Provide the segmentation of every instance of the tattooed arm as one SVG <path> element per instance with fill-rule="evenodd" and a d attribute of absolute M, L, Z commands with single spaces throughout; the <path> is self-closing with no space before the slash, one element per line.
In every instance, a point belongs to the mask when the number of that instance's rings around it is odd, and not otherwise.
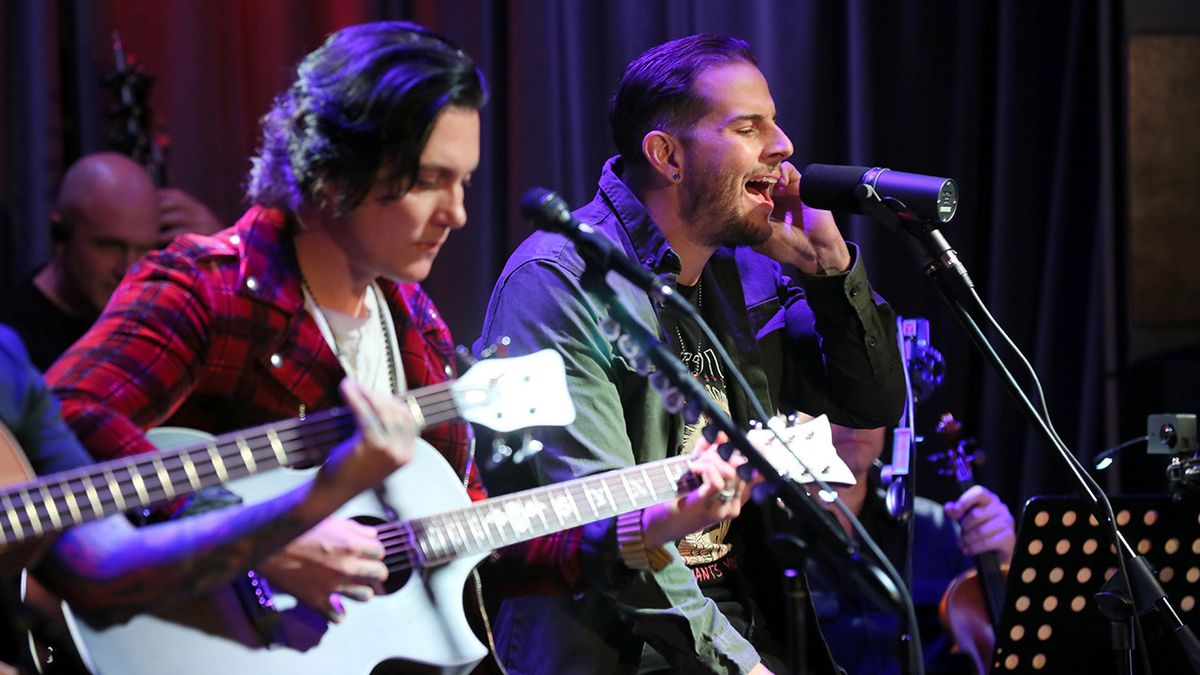
<path fill-rule="evenodd" d="M 119 516 L 71 528 L 60 536 L 37 571 L 38 576 L 78 610 L 101 622 L 125 621 L 135 613 L 211 589 L 227 581 L 313 527 L 355 495 L 371 486 L 412 457 L 414 425 L 408 410 L 392 398 L 372 395 L 345 381 L 341 390 L 357 416 L 360 432 L 337 448 L 312 482 L 261 504 L 233 507 L 185 519 L 136 528 Z M 370 593 L 370 586 L 387 578 L 382 549 L 372 528 L 363 527 L 362 537 L 345 538 L 344 550 L 329 550 L 330 555 L 349 555 L 361 564 L 342 566 L 341 591 L 356 598 Z M 339 617 L 336 598 L 322 598 L 311 602 L 336 621 Z"/>

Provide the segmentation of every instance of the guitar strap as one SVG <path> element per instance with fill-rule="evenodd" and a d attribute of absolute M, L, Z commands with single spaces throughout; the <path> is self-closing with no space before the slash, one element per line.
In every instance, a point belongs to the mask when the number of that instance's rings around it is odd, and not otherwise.
<path fill-rule="evenodd" d="M 22 648 L 27 642 L 24 638 L 30 628 L 31 621 L 20 602 L 20 581 L 18 576 L 0 575 L 0 639 L 0 664 L 6 664 L 18 667 L 20 672 L 34 672 L 28 649 Z"/>
<path fill-rule="evenodd" d="M 18 673 L 38 673 L 42 675 L 74 675 L 88 672 L 75 648 L 62 615 L 58 609 L 58 599 L 23 571 L 20 575 L 0 575 L 0 631 L 5 639 L 3 648 L 0 652 L 0 662 L 11 658 L 18 666 Z"/>

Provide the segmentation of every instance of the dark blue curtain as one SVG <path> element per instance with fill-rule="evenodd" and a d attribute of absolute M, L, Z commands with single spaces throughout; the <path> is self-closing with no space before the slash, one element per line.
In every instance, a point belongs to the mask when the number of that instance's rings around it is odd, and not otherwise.
<path fill-rule="evenodd" d="M 2 17 L 3 67 L 0 197 L 11 220 L 4 233 L 3 283 L 10 286 L 47 254 L 46 215 L 57 176 L 74 155 L 103 147 L 105 94 L 95 82 L 112 67 L 107 35 L 115 28 L 158 80 L 151 102 L 171 131 L 173 178 L 230 222 L 237 216 L 257 118 L 289 78 L 288 69 L 327 32 L 356 21 L 393 17 L 416 20 L 448 34 L 474 55 L 491 80 L 493 96 L 484 118 L 484 158 L 469 199 L 470 224 L 448 244 L 427 285 L 462 343 L 474 339 L 494 280 L 510 250 L 530 231 L 515 209 L 525 188 L 551 186 L 576 205 L 590 199 L 602 162 L 612 151 L 606 120 L 607 101 L 626 63 L 651 45 L 695 31 L 743 36 L 757 50 L 801 167 L 810 162 L 874 165 L 956 178 L 962 195 L 957 217 L 942 230 L 971 270 L 982 296 L 1041 375 L 1057 429 L 1084 459 L 1116 440 L 1115 407 L 1126 315 L 1121 294 L 1123 208 L 1121 3 L 1110 0 L 984 2 L 853 0 L 674 0 L 576 0 L 356 2 L 166 2 L 108 0 L 101 2 L 5 3 Z M 930 319 L 934 344 L 946 357 L 945 385 L 917 411 L 926 427 L 943 411 L 954 412 L 990 452 L 980 477 L 1014 506 L 1029 495 L 1070 490 L 1064 475 L 965 337 L 897 235 L 866 219 L 845 219 L 844 232 L 862 245 L 874 285 L 903 315 Z"/>

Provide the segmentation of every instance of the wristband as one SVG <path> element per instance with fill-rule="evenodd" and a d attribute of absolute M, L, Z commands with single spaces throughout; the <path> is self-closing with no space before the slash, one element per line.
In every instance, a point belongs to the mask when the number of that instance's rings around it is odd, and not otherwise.
<path fill-rule="evenodd" d="M 617 515 L 616 530 L 617 548 L 622 560 L 627 567 L 637 570 L 647 570 L 656 572 L 664 568 L 671 562 L 672 558 L 670 551 L 663 547 L 658 548 L 648 551 L 645 546 L 642 524 L 643 510 L 636 511 Z"/>

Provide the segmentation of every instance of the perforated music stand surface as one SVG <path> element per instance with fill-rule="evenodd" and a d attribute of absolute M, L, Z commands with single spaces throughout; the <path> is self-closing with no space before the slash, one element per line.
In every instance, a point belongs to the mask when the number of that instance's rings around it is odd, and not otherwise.
<path fill-rule="evenodd" d="M 993 673 L 1116 673 L 1110 622 L 1100 613 L 1093 598 L 1107 578 L 1116 572 L 1117 560 L 1108 535 L 1097 524 L 1081 497 L 1035 497 L 1026 503 L 1006 589 L 1005 601 L 993 659 Z M 1167 497 L 1115 497 L 1111 499 L 1119 526 L 1130 545 L 1150 563 L 1171 603 L 1185 624 L 1200 633 L 1200 501 L 1173 504 Z M 1143 627 L 1154 672 L 1174 673 L 1184 657 L 1155 611 L 1143 616 Z M 1141 654 L 1135 654 L 1135 668 L 1140 670 Z"/>

